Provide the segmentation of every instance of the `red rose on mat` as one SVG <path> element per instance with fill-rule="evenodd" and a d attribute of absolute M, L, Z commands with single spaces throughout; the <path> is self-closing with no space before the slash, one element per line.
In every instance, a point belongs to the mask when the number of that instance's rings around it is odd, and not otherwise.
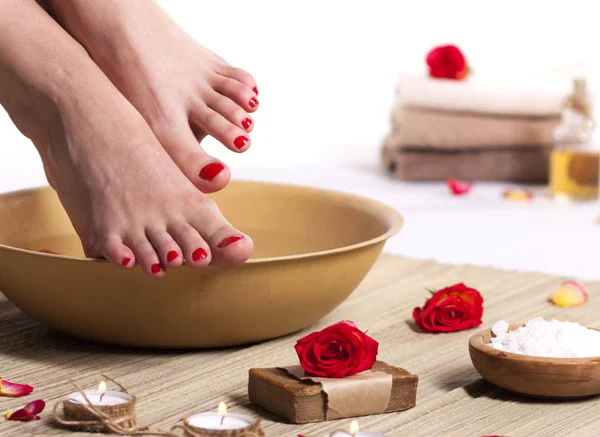
<path fill-rule="evenodd" d="M 413 312 L 413 318 L 418 327 L 426 331 L 434 333 L 443 332 L 451 332 L 478 327 L 482 324 L 483 304 L 483 299 L 481 295 L 477 290 L 468 287 L 461 283 L 436 291 L 422 308 L 416 307 Z"/>
<path fill-rule="evenodd" d="M 356 374 L 363 371 L 371 369 L 376 360 L 379 343 L 358 329 L 354 323 L 349 321 L 343 321 L 317 332 L 313 333 L 299 340 L 295 346 L 301 365 L 307 376 L 311 376 L 331 378 L 339 378 Z"/>
<path fill-rule="evenodd" d="M 453 45 L 437 46 L 427 54 L 426 61 L 429 68 L 429 73 L 431 77 L 437 78 L 441 78 L 458 80 L 462 80 L 466 78 L 469 72 L 469 68 L 466 60 L 463 54 L 459 48 Z"/>

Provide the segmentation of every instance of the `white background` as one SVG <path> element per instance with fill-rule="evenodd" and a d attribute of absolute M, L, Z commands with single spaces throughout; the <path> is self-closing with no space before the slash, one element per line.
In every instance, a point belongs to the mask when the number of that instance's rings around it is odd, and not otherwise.
<path fill-rule="evenodd" d="M 478 184 L 470 197 L 450 198 L 442 184 L 404 184 L 389 180 L 377 167 L 380 142 L 389 128 L 389 111 L 394 99 L 394 89 L 398 73 L 424 73 L 424 56 L 432 46 L 450 42 L 461 46 L 477 77 L 502 80 L 510 78 L 552 76 L 567 81 L 575 71 L 588 73 L 593 87 L 600 54 L 600 38 L 597 33 L 598 19 L 591 1 L 399 1 L 306 0 L 302 1 L 228 1 L 164 0 L 159 3 L 195 38 L 230 62 L 251 72 L 259 84 L 261 107 L 257 114 L 251 151 L 236 156 L 212 140 L 205 143 L 208 152 L 230 163 L 236 177 L 296 182 L 356 192 L 387 201 L 406 215 L 407 228 L 386 247 L 395 253 L 461 263 L 489 264 L 501 267 L 529 269 L 600 279 L 600 271 L 594 250 L 600 246 L 600 226 L 593 223 L 600 210 L 595 204 L 561 206 L 541 197 L 531 205 L 508 203 L 499 197 L 503 185 Z M 0 192 L 46 184 L 42 168 L 33 146 L 16 131 L 6 114 L 0 111 Z"/>

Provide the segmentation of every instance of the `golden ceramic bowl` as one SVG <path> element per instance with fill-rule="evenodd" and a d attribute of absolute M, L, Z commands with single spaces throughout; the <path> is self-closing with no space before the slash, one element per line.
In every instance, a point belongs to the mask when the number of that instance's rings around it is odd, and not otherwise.
<path fill-rule="evenodd" d="M 139 268 L 129 271 L 117 268 L 105 261 L 85 258 L 79 241 L 54 191 L 48 188 L 30 190 L 0 195 L 0 290 L 25 313 L 60 332 L 95 341 L 134 346 L 172 348 L 229 346 L 267 340 L 306 328 L 330 312 L 349 296 L 362 280 L 382 251 L 385 241 L 400 230 L 403 218 L 393 209 L 376 201 L 351 195 L 302 187 L 264 183 L 235 181 L 213 197 L 232 224 L 250 235 L 256 244 L 254 257 L 237 269 L 223 269 L 210 266 L 203 270 L 184 268 L 169 271 L 165 278 L 156 280 L 145 276 Z M 39 249 L 50 249 L 62 255 L 39 253 Z"/>
<path fill-rule="evenodd" d="M 496 349 L 490 345 L 492 334 L 491 330 L 487 329 L 472 336 L 469 341 L 469 350 L 471 359 L 475 368 L 482 377 L 495 385 L 514 392 L 526 395 L 544 398 L 580 398 L 600 394 L 600 357 L 586 358 L 556 358 L 536 357 L 504 352 Z M 508 330 L 513 330 L 524 325 L 512 324 Z"/>

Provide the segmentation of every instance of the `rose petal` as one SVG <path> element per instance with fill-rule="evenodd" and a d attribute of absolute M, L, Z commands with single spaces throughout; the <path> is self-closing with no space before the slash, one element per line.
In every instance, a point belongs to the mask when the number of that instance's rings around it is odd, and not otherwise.
<path fill-rule="evenodd" d="M 33 387 L 25 384 L 20 384 L 14 383 L 4 380 L 0 377 L 0 396 L 17 397 L 24 396 L 29 394 L 33 391 Z"/>
<path fill-rule="evenodd" d="M 14 412 L 9 412 L 5 413 L 5 418 L 8 420 L 20 421 L 24 421 L 39 420 L 40 418 L 37 414 L 41 413 L 45 407 L 45 402 L 42 400 L 37 400 L 27 404 L 25 407 Z"/>
<path fill-rule="evenodd" d="M 39 249 L 38 252 L 51 254 L 58 255 L 59 255 L 59 253 L 49 249 Z"/>
<path fill-rule="evenodd" d="M 526 202 L 531 200 L 533 197 L 533 193 L 529 190 L 522 188 L 510 188 L 512 189 L 507 189 L 503 191 L 502 195 L 505 199 L 518 201 L 522 201 Z"/>
<path fill-rule="evenodd" d="M 463 181 L 455 179 L 448 179 L 447 184 L 450 191 L 453 195 L 463 195 L 467 193 L 472 189 L 473 183 Z"/>
<path fill-rule="evenodd" d="M 41 400 L 36 400 L 27 404 L 24 408 L 26 410 L 35 415 L 40 413 L 44 410 L 45 406 L 45 401 Z"/>
<path fill-rule="evenodd" d="M 573 281 L 566 281 L 561 284 L 560 288 L 553 292 L 549 299 L 550 302 L 557 306 L 567 308 L 582 305 L 586 303 L 588 299 L 588 295 L 581 285 Z"/>

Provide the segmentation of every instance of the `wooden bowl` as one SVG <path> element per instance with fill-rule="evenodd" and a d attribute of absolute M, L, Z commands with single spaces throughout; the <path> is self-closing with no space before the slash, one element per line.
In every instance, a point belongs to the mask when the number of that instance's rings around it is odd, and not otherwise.
<path fill-rule="evenodd" d="M 600 394 L 600 357 L 588 358 L 553 358 L 535 357 L 505 352 L 493 348 L 490 344 L 493 333 L 489 329 L 480 332 L 472 336 L 469 341 L 469 352 L 474 367 L 483 378 L 492 383 L 507 390 L 526 395 L 544 398 L 580 398 Z M 514 330 L 523 325 L 513 323 L 508 330 Z"/>
<path fill-rule="evenodd" d="M 116 268 L 105 261 L 85 258 L 79 241 L 54 191 L 48 188 L 36 189 L 0 195 L 0 290 L 25 313 L 56 330 L 85 339 L 123 345 L 166 348 L 214 347 L 244 344 L 274 338 L 306 328 L 336 308 L 357 287 L 378 257 L 386 240 L 400 230 L 403 218 L 394 209 L 375 201 L 357 196 L 303 187 L 253 182 L 233 181 L 225 190 L 213 195 L 225 216 L 236 226 L 253 238 L 256 250 L 253 258 L 237 269 L 223 269 L 210 266 L 203 270 L 184 268 L 170 270 L 164 279 L 147 278 L 139 268 L 129 271 Z M 39 253 L 39 249 L 50 249 L 62 255 Z"/>

